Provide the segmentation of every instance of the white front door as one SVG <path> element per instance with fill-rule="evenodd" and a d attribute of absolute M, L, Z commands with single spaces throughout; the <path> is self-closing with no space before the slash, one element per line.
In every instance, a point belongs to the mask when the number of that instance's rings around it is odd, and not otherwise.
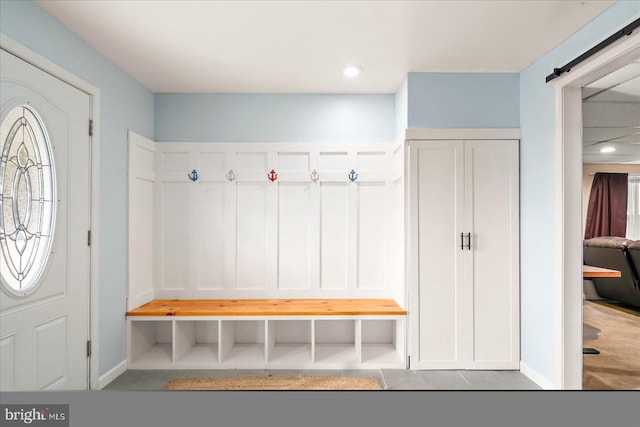
<path fill-rule="evenodd" d="M 90 137 L 88 132 L 90 116 L 90 96 L 7 52 L 2 49 L 0 64 L 0 289 L 0 390 L 47 390 L 51 389 L 82 390 L 88 388 L 88 367 L 87 344 L 89 333 L 90 250 L 87 239 L 90 222 Z"/>

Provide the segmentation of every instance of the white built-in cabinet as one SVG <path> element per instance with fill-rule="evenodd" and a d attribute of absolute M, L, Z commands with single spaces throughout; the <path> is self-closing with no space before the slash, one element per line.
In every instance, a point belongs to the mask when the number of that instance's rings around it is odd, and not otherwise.
<path fill-rule="evenodd" d="M 411 335 L 410 368 L 415 369 L 519 369 L 519 167 L 518 140 L 444 140 L 409 140 L 409 195 L 410 295 L 410 321 Z"/>
<path fill-rule="evenodd" d="M 154 299 L 327 298 L 390 298 L 409 310 L 409 326 L 403 317 L 294 317 L 232 318 L 226 317 L 128 318 L 128 365 L 133 368 L 299 367 L 334 368 L 357 367 L 406 367 L 407 335 L 411 369 L 519 369 L 519 238 L 518 130 L 461 130 L 426 132 L 438 138 L 424 138 L 421 130 L 407 130 L 408 156 L 403 141 L 373 144 L 305 143 L 156 143 L 130 133 L 129 164 L 129 272 L 128 311 Z"/>
<path fill-rule="evenodd" d="M 405 316 L 271 316 L 267 318 L 245 317 L 180 317 L 175 318 L 159 317 L 146 317 L 130 318 L 127 322 L 128 334 L 128 368 L 133 369 L 334 369 L 356 368 L 373 369 L 406 367 L 406 327 Z"/>

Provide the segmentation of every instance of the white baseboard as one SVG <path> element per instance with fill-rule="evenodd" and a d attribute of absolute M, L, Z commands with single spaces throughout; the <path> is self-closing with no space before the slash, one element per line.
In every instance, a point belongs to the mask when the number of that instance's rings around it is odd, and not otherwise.
<path fill-rule="evenodd" d="M 99 390 L 103 388 L 116 378 L 127 370 L 127 364 L 126 360 L 124 360 L 118 364 L 106 373 L 99 377 L 98 382 L 98 388 Z"/>
<path fill-rule="evenodd" d="M 520 372 L 526 376 L 531 380 L 540 386 L 543 390 L 551 390 L 555 389 L 554 383 L 546 378 L 537 371 L 528 366 L 527 364 L 521 361 L 520 364 Z"/>

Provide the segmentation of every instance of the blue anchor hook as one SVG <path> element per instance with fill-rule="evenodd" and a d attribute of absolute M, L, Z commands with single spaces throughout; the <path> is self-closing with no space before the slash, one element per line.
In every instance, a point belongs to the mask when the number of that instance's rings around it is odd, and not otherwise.
<path fill-rule="evenodd" d="M 195 169 L 189 174 L 187 174 L 188 178 L 194 182 L 195 182 L 199 179 L 197 171 Z"/>
<path fill-rule="evenodd" d="M 358 177 L 358 174 L 352 169 L 349 174 L 348 177 L 352 183 L 353 182 L 356 181 Z"/>

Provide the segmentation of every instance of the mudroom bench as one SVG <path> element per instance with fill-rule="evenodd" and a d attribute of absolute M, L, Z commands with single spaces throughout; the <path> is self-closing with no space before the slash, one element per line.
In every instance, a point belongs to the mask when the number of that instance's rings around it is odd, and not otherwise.
<path fill-rule="evenodd" d="M 406 312 L 395 301 L 387 299 L 239 299 L 235 300 L 155 300 L 127 312 L 127 356 L 129 369 L 339 369 L 406 368 Z"/>

